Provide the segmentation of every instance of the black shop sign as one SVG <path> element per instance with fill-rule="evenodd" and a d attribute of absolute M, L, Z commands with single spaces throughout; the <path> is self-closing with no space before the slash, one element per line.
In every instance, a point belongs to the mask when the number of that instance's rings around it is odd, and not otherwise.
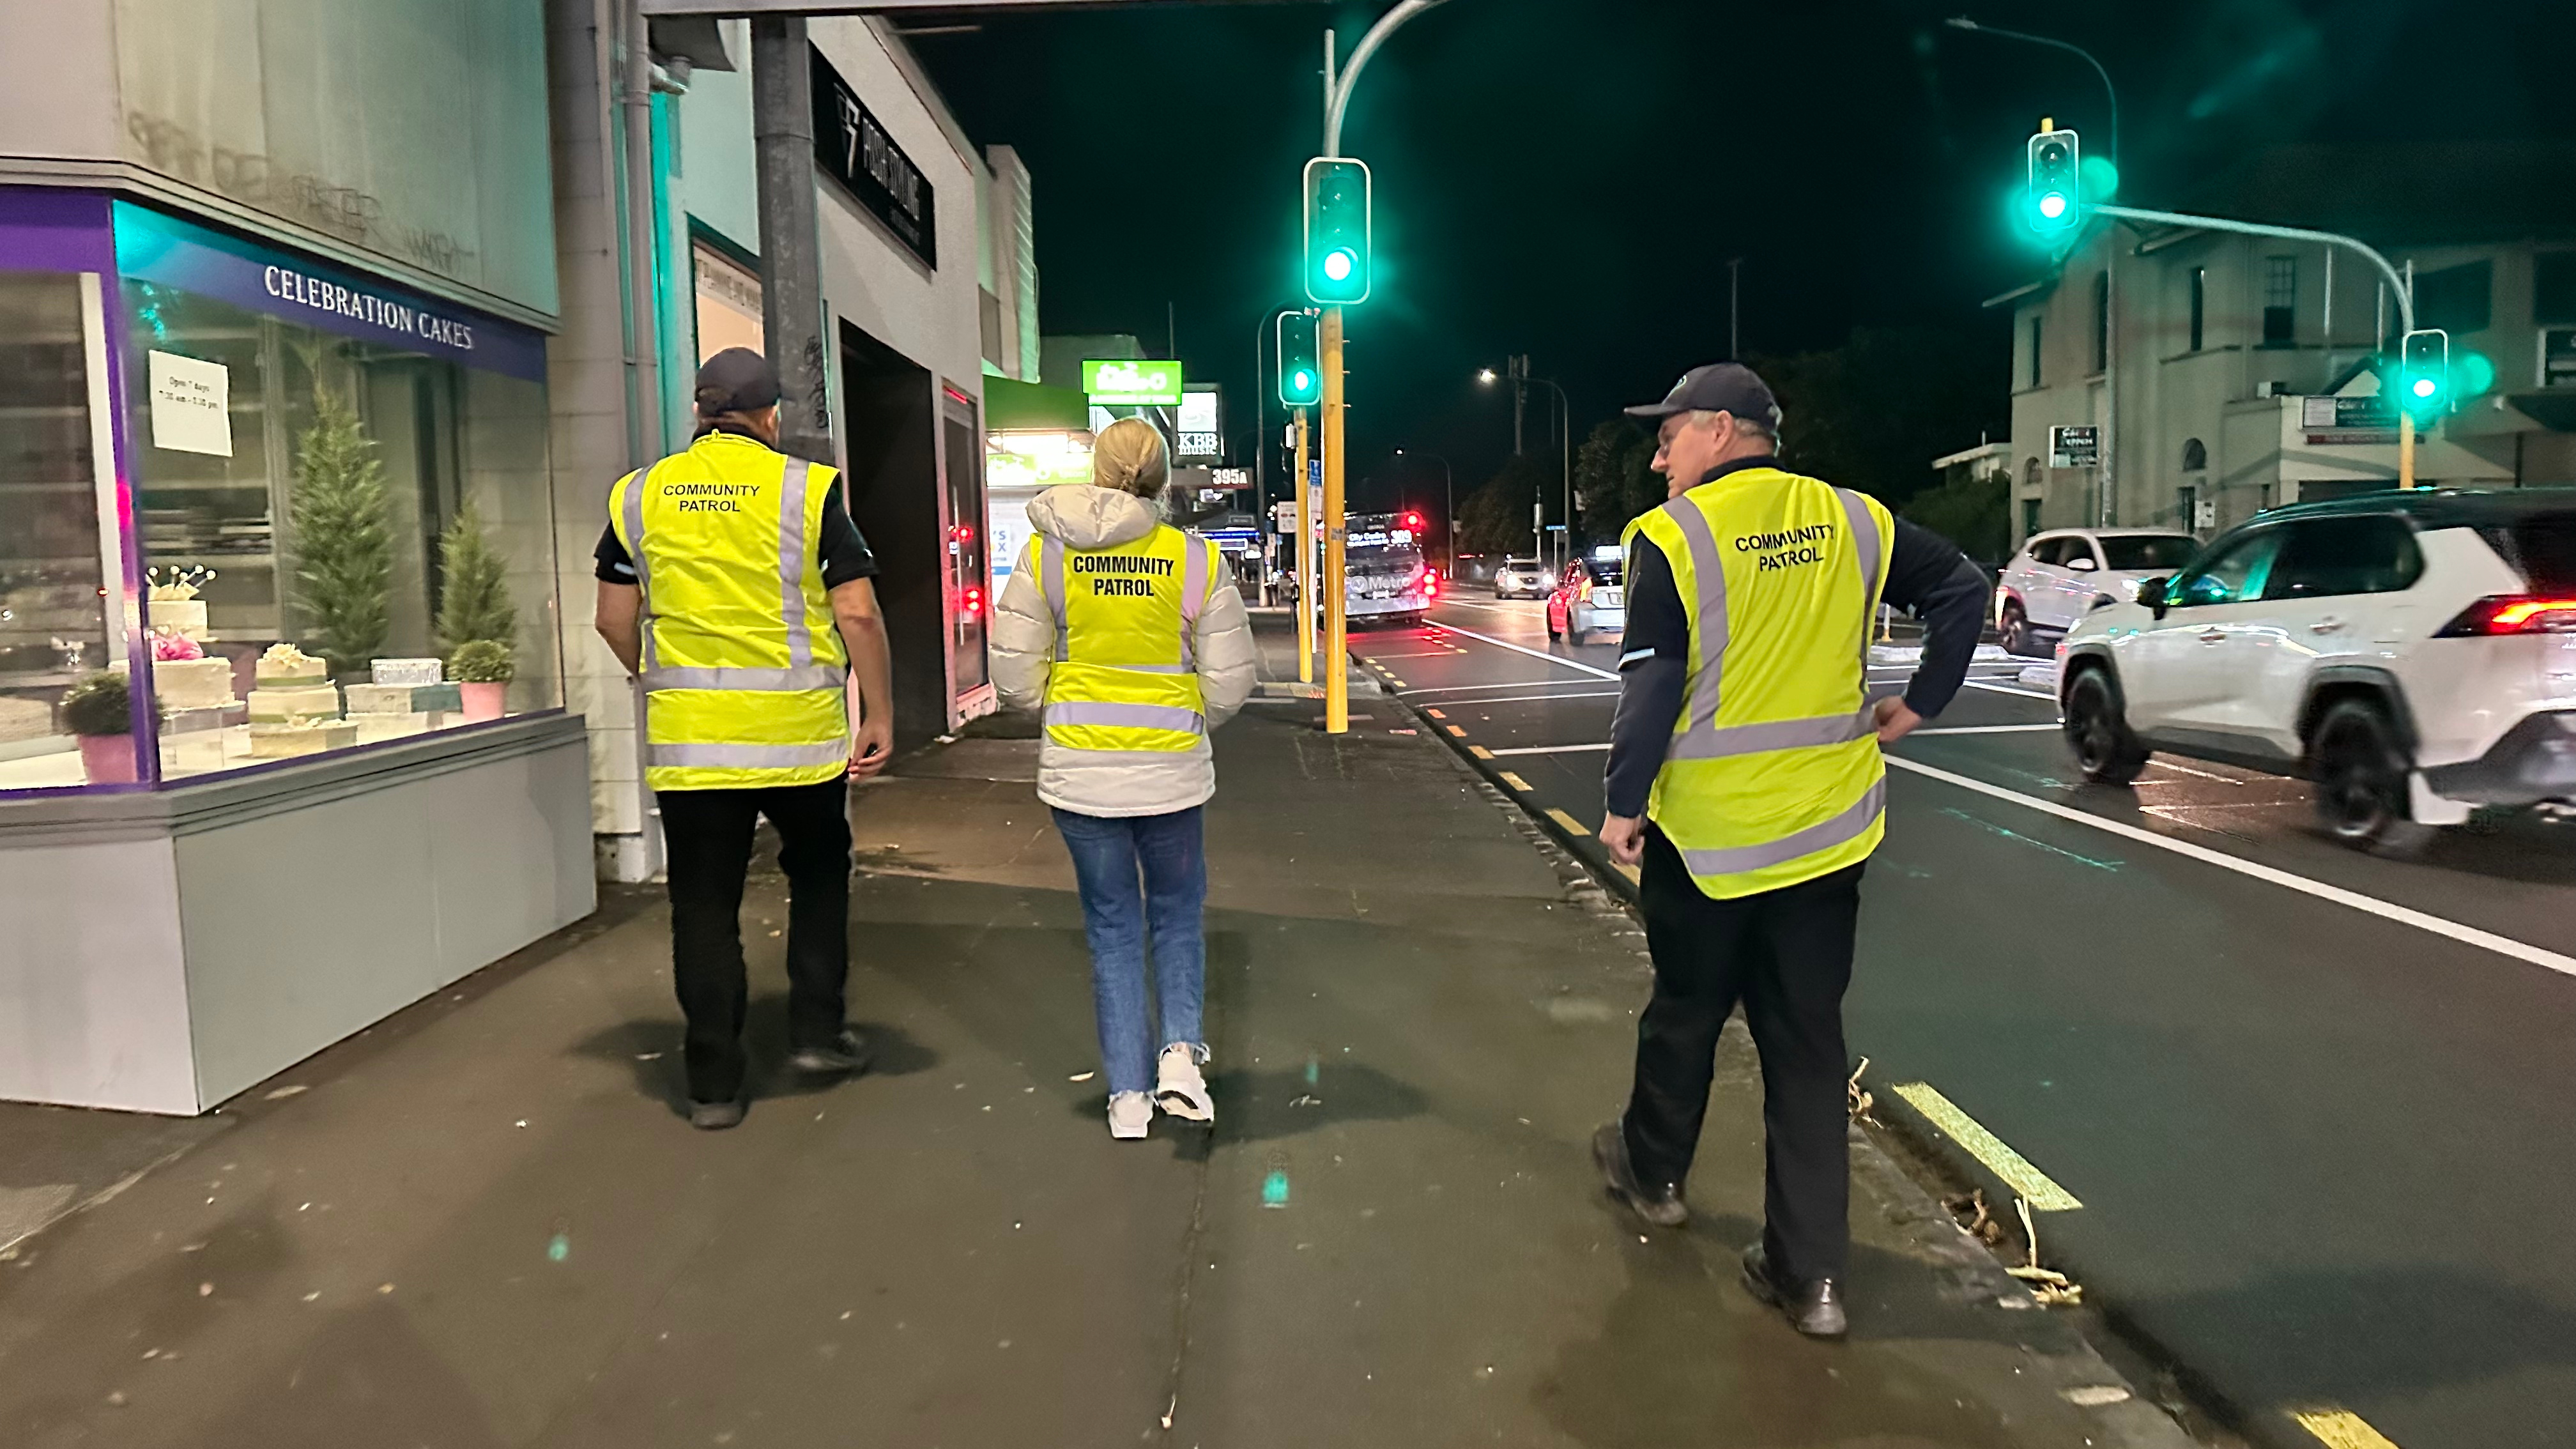
<path fill-rule="evenodd" d="M 812 51 L 812 97 L 817 160 L 823 170 L 839 182 L 861 206 L 884 223 L 897 240 L 929 266 L 937 267 L 933 188 L 913 161 L 905 154 L 818 48 Z"/>

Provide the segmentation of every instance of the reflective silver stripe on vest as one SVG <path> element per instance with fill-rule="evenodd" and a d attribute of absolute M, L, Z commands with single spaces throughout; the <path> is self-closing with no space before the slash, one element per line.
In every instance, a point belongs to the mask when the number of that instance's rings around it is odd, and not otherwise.
<path fill-rule="evenodd" d="M 837 665 L 808 665 L 790 668 L 744 667 L 673 667 L 646 670 L 642 686 L 648 691 L 680 689 L 769 692 L 841 691 L 845 681 L 845 671 Z"/>
<path fill-rule="evenodd" d="M 1724 758 L 1776 750 L 1845 744 L 1875 731 L 1867 707 L 1855 715 L 1814 717 L 1710 729 L 1697 727 L 1674 743 L 1667 758 L 1690 759 Z"/>
<path fill-rule="evenodd" d="M 1101 701 L 1065 701 L 1047 704 L 1043 716 L 1045 726 L 1095 726 L 1156 729 L 1191 734 L 1204 732 L 1206 722 L 1198 712 L 1184 707 Z"/>
<path fill-rule="evenodd" d="M 1122 670 L 1128 672 L 1157 675 L 1183 675 L 1195 673 L 1194 665 L 1187 663 L 1172 665 L 1125 664 L 1121 665 L 1087 666 Z"/>
<path fill-rule="evenodd" d="M 1843 507 L 1856 547 L 1864 604 L 1860 651 L 1864 695 L 1865 694 L 1870 645 L 1875 632 L 1879 590 L 1881 540 L 1864 499 L 1854 491 L 1836 488 L 1835 492 Z"/>
<path fill-rule="evenodd" d="M 802 458 L 792 458 L 785 464 L 779 522 L 779 571 L 782 607 L 791 667 L 800 668 L 812 665 L 813 649 L 804 584 L 809 543 L 804 518 L 810 464 Z"/>
<path fill-rule="evenodd" d="M 1684 736 L 1706 736 L 1713 732 L 1722 694 L 1722 661 L 1729 638 L 1727 595 L 1722 556 L 1705 511 L 1686 497 L 1669 501 L 1663 508 L 1684 534 L 1689 547 L 1699 600 L 1692 694 L 1684 713 Z"/>
<path fill-rule="evenodd" d="M 774 745 L 721 743 L 645 744 L 646 766 L 775 769 L 800 768 L 848 762 L 849 745 L 835 741 L 809 744 Z"/>
<path fill-rule="evenodd" d="M 1884 810 L 1885 784 L 1883 776 L 1850 808 L 1831 819 L 1768 843 L 1720 849 L 1685 849 L 1680 852 L 1690 873 L 1696 877 L 1731 876 L 1786 863 L 1850 842 L 1867 831 Z"/>
<path fill-rule="evenodd" d="M 639 616 L 642 666 L 647 671 L 653 670 L 656 657 L 655 632 L 644 542 L 643 495 L 651 472 L 658 463 L 634 470 L 627 483 L 621 507 L 631 562 L 635 568 L 641 601 Z"/>
<path fill-rule="evenodd" d="M 1051 535 L 1043 537 L 1040 568 L 1045 595 L 1056 627 L 1055 658 L 1060 661 L 1068 660 L 1067 562 L 1065 546 Z"/>

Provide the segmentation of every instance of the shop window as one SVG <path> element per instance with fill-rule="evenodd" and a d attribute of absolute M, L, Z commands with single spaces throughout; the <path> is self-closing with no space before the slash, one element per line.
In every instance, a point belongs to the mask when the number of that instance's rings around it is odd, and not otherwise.
<path fill-rule="evenodd" d="M 2265 259 L 2263 326 L 2263 345 L 2269 347 L 2287 347 L 2295 344 L 2295 315 L 2298 285 L 2298 265 L 2295 256 L 2273 256 Z"/>
<path fill-rule="evenodd" d="M 135 780 L 138 761 L 122 673 L 129 654 L 119 615 L 105 606 L 109 593 L 100 529 L 99 467 L 94 452 L 94 420 L 104 405 L 104 383 L 90 361 L 104 352 L 104 328 L 82 294 L 96 291 L 96 281 L 77 275 L 0 271 L 0 791 Z"/>
<path fill-rule="evenodd" d="M 692 244 L 697 355 L 701 363 L 727 348 L 740 347 L 764 353 L 763 286 L 757 274 L 701 238 Z"/>
<path fill-rule="evenodd" d="M 2484 330 L 2491 325 L 2493 262 L 2483 259 L 2471 263 L 2422 273 L 2415 278 L 2416 325 L 2420 328 L 2439 328 L 2455 335 Z"/>
<path fill-rule="evenodd" d="M 2186 439 L 2182 449 L 2181 469 L 2186 472 L 2201 472 L 2207 468 L 2207 451 L 2203 441 L 2197 437 Z"/>
<path fill-rule="evenodd" d="M 2093 290 L 2093 373 L 2097 375 L 2106 373 L 2108 369 L 2110 342 L 2111 279 L 2109 271 L 2096 274 Z"/>
<path fill-rule="evenodd" d="M 2206 268 L 2194 267 L 2189 274 L 2188 325 L 2188 338 L 2189 350 L 2196 353 L 2204 349 L 2206 306 L 2207 276 Z"/>
<path fill-rule="evenodd" d="M 2576 324 L 2576 251 L 2542 252 L 2535 257 L 2534 322 L 2538 324 Z"/>

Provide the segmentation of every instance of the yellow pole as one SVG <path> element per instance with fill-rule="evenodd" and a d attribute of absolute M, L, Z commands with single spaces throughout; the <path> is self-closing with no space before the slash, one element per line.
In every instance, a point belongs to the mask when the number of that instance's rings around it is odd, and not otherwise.
<path fill-rule="evenodd" d="M 2412 414 L 2401 407 L 2399 453 L 2400 489 L 2411 489 L 2415 487 L 2415 451 L 2416 433 Z"/>
<path fill-rule="evenodd" d="M 1295 458 L 1294 491 L 1295 534 L 1294 543 L 1297 574 L 1297 627 L 1300 683 L 1312 684 L 1314 676 L 1316 577 L 1311 506 L 1308 420 L 1306 408 L 1300 407 L 1294 413 Z"/>
<path fill-rule="evenodd" d="M 1327 307 L 1321 320 L 1320 341 L 1323 392 L 1324 538 L 1325 559 L 1321 584 L 1324 591 L 1325 623 L 1324 667 L 1325 671 L 1326 732 L 1336 734 L 1348 732 L 1348 675 L 1344 485 L 1344 426 L 1345 396 L 1343 316 L 1340 307 Z"/>

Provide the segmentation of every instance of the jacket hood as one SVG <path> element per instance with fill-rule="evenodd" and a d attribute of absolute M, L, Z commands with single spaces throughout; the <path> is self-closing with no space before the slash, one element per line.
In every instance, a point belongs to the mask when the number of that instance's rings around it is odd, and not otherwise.
<path fill-rule="evenodd" d="M 1047 489 L 1028 505 L 1027 516 L 1035 529 L 1071 549 L 1086 550 L 1113 547 L 1143 538 L 1161 524 L 1153 505 L 1129 493 L 1093 485 L 1069 484 Z"/>

